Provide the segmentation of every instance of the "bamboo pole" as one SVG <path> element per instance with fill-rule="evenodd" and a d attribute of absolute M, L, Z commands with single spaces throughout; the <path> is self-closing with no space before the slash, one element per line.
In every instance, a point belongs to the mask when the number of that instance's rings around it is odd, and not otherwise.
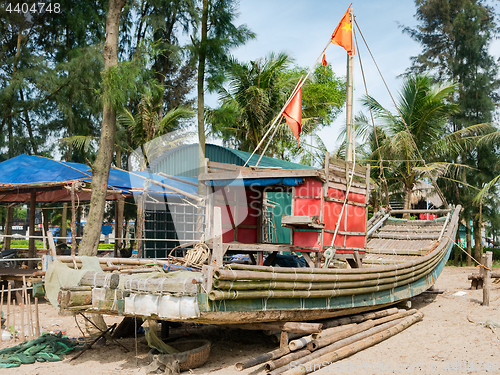
<path fill-rule="evenodd" d="M 315 358 L 317 358 L 332 351 L 360 340 L 385 329 L 391 328 L 392 326 L 396 325 L 404 319 L 401 318 L 392 322 L 388 322 L 371 328 L 340 340 L 333 343 L 327 346 L 321 348 L 302 357 L 296 358 L 293 359 L 295 366 L 305 363 Z M 268 373 L 274 375 L 280 374 L 286 371 L 291 367 L 285 366 L 291 362 L 286 362 L 285 357 L 280 358 L 280 362 L 278 363 L 283 365 Z"/>
<path fill-rule="evenodd" d="M 294 368 L 283 373 L 286 375 L 300 375 L 307 374 L 323 367 L 325 363 L 330 364 L 334 362 L 347 357 L 387 339 L 402 331 L 423 318 L 423 313 L 419 312 L 404 319 L 396 325 L 381 332 L 372 335 L 346 346 L 328 353 Z"/>
<path fill-rule="evenodd" d="M 318 333 L 313 333 L 313 334 L 296 339 L 289 342 L 290 350 L 295 351 L 304 347 L 310 342 L 321 337 L 327 336 L 352 327 L 356 324 L 355 323 L 347 325 L 329 328 Z"/>
<path fill-rule="evenodd" d="M 71 229 L 72 244 L 71 247 L 71 256 L 75 256 L 76 252 L 77 245 L 76 240 L 76 218 L 75 197 L 75 186 L 76 182 L 71 183 L 71 208 L 72 212 Z"/>
<path fill-rule="evenodd" d="M 39 311 L 38 299 L 39 298 L 35 297 L 35 309 L 36 327 L 36 337 L 39 337 L 41 334 L 40 326 Z"/>
<path fill-rule="evenodd" d="M 443 242 L 432 252 L 415 260 L 408 262 L 374 268 L 364 268 L 338 269 L 316 268 L 286 268 L 284 267 L 279 269 L 278 273 L 283 274 L 283 273 L 296 274 L 306 274 L 321 275 L 325 274 L 336 275 L 342 275 L 373 274 L 404 270 L 417 266 L 439 255 L 445 247 Z M 238 264 L 229 264 L 230 269 L 236 272 L 240 270 L 267 273 L 273 271 L 269 267 L 265 266 Z"/>
<path fill-rule="evenodd" d="M 332 343 L 343 339 L 374 327 L 376 323 L 372 320 L 368 320 L 348 329 L 346 329 L 331 335 L 319 338 L 308 343 L 307 347 L 311 352 L 318 349 L 326 346 Z"/>
<path fill-rule="evenodd" d="M 4 291 L 4 285 L 2 285 L 1 295 L 0 304 L 0 312 L 3 312 L 3 307 Z M 1 329 L 0 330 L 0 342 L 4 341 L 3 340 Z"/>
<path fill-rule="evenodd" d="M 250 359 L 244 362 L 239 362 L 235 364 L 235 368 L 237 371 L 241 371 L 247 368 L 252 367 L 270 360 L 281 357 L 291 352 L 288 345 L 272 351 L 258 356 Z"/>
<path fill-rule="evenodd" d="M 80 285 L 85 286 L 104 287 L 108 287 L 114 290 L 118 286 L 120 278 L 118 274 L 113 273 L 109 273 L 89 271 L 84 274 L 80 281 Z"/>
<path fill-rule="evenodd" d="M 290 332 L 306 334 L 317 333 L 321 332 L 322 324 L 320 323 L 294 322 L 267 322 L 262 323 L 235 324 L 233 324 L 228 327 L 247 330 L 282 331 L 286 332 Z"/>
<path fill-rule="evenodd" d="M 24 288 L 22 291 L 22 295 L 20 303 L 21 317 L 21 334 L 22 336 L 21 341 L 25 342 L 25 336 L 24 317 L 24 305 L 23 301 L 24 295 Z M 16 298 L 17 304 L 19 304 L 19 300 L 17 298 L 18 295 L 16 293 Z"/>
<path fill-rule="evenodd" d="M 166 184 L 155 180 L 149 177 L 145 177 L 136 173 L 134 173 L 130 171 L 126 171 L 117 167 L 113 166 L 111 166 L 111 168 L 125 172 L 126 172 L 142 179 L 147 180 L 148 180 L 155 185 L 159 186 L 172 191 L 173 192 L 177 193 L 191 199 L 201 202 L 204 200 L 200 197 L 184 191 L 182 190 Z"/>
<path fill-rule="evenodd" d="M 401 279 L 399 281 L 385 284 L 385 283 L 370 287 L 364 287 L 343 289 L 321 290 L 293 290 L 289 291 L 285 290 L 263 290 L 241 291 L 232 291 L 212 290 L 209 294 L 209 300 L 241 299 L 266 298 L 325 298 L 349 295 L 355 295 L 378 292 L 379 291 L 395 288 L 399 286 L 408 284 L 417 280 L 426 275 L 428 270 L 434 266 L 435 264 L 431 264 L 412 276 L 412 277 Z M 437 264 L 439 260 L 438 258 L 435 262 Z"/>
<path fill-rule="evenodd" d="M 484 273 L 483 284 L 483 301 L 482 305 L 485 306 L 489 306 L 490 296 L 491 279 L 492 257 L 492 253 L 491 251 L 487 251 L 485 255 Z"/>
<path fill-rule="evenodd" d="M 311 353 L 308 349 L 304 349 L 302 350 L 296 351 L 283 356 L 280 358 L 267 362 L 264 367 L 267 372 L 269 372 L 280 368 L 285 366 L 291 362 L 311 354 Z M 284 368 L 283 372 L 287 369 L 285 368 Z"/>
<path fill-rule="evenodd" d="M 378 311 L 360 314 L 340 318 L 328 319 L 323 321 L 323 326 L 324 330 L 328 329 L 328 328 L 340 326 L 353 323 L 360 323 L 366 320 L 371 319 L 376 319 L 390 315 L 397 314 L 398 312 L 398 308 L 391 308 Z"/>
<path fill-rule="evenodd" d="M 338 341 L 351 335 L 342 334 L 345 332 L 343 331 L 336 335 L 325 336 L 315 340 L 313 340 L 307 344 L 307 348 L 312 352 L 320 348 L 328 345 L 336 341 Z M 415 314 L 418 310 L 412 309 L 413 310 L 404 311 L 391 315 L 374 320 L 372 320 L 373 324 L 373 327 L 382 325 L 389 322 L 403 318 Z M 366 329 L 362 329 L 358 332 L 364 331 Z M 356 326 L 360 327 L 362 323 Z"/>
<path fill-rule="evenodd" d="M 26 306 L 26 311 L 27 315 L 26 317 L 28 321 L 28 331 L 29 329 L 28 336 L 29 340 L 33 340 L 33 330 L 31 312 L 29 297 L 27 292 L 26 279 L 26 278 L 23 274 L 23 288 L 24 302 Z"/>
<path fill-rule="evenodd" d="M 10 312 L 11 304 L 11 284 L 12 283 L 8 282 L 7 291 L 7 308 L 6 325 L 8 332 L 10 329 L 10 324 L 11 316 Z M 15 334 L 14 335 L 15 337 Z"/>

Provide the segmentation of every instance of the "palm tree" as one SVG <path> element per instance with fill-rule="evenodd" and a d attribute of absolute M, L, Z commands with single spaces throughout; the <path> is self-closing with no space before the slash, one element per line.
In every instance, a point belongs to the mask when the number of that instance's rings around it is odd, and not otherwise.
<path fill-rule="evenodd" d="M 222 104 L 219 109 L 211 111 L 209 119 L 212 125 L 212 131 L 220 135 L 225 139 L 231 139 L 240 149 L 252 152 L 261 140 L 265 132 L 283 104 L 286 100 L 286 86 L 291 87 L 291 84 L 283 85 L 280 79 L 281 75 L 288 69 L 292 61 L 286 53 L 272 54 L 263 59 L 242 63 L 233 58 L 230 59 L 227 76 L 229 83 L 227 88 L 220 88 L 219 93 Z"/>
<path fill-rule="evenodd" d="M 389 162 L 388 170 L 393 180 L 399 188 L 403 190 L 404 200 L 404 209 L 410 209 L 411 193 L 415 185 L 427 172 L 431 172 L 435 175 L 443 174 L 449 168 L 451 164 L 441 162 L 443 154 L 461 146 L 455 133 L 449 134 L 447 124 L 448 117 L 457 111 L 457 106 L 449 101 L 452 95 L 457 88 L 456 84 L 446 83 L 433 85 L 430 78 L 424 75 L 415 75 L 406 77 L 396 105 L 396 114 L 392 113 L 372 97 L 363 98 L 363 105 L 371 110 L 380 122 L 377 128 L 379 137 L 379 148 L 376 152 L 376 157 Z M 420 155 L 431 164 L 426 165 L 422 162 Z"/>

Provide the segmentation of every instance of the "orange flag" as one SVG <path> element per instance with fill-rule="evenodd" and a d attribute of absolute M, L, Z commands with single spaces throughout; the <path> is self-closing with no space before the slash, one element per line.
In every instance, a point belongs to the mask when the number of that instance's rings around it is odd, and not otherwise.
<path fill-rule="evenodd" d="M 302 98 L 301 87 L 294 95 L 285 109 L 283 115 L 295 136 L 297 140 L 297 145 L 299 145 L 299 136 L 301 132 L 302 108 Z"/>
<path fill-rule="evenodd" d="M 322 62 L 322 66 L 326 67 L 327 66 L 327 62 L 326 57 L 327 56 L 323 55 Z"/>
<path fill-rule="evenodd" d="M 345 14 L 332 35 L 332 43 L 336 44 L 342 47 L 347 51 L 349 55 L 354 55 L 354 49 L 352 33 L 352 29 L 351 20 L 349 12 L 350 6 L 349 7 Z"/>

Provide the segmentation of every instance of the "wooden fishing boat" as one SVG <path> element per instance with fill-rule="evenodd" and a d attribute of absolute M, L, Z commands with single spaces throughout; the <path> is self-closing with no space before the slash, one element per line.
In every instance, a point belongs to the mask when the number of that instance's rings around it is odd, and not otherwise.
<path fill-rule="evenodd" d="M 316 320 L 382 308 L 422 293 L 434 284 L 450 255 L 459 222 L 460 206 L 436 210 L 380 210 L 369 219 L 368 204 L 370 193 L 370 167 L 355 164 L 352 103 L 352 73 L 353 51 L 342 45 L 349 53 L 347 121 L 348 129 L 346 161 L 330 158 L 327 152 L 323 168 L 283 169 L 258 166 L 262 157 L 252 166 L 239 166 L 207 161 L 205 172 L 199 176 L 208 190 L 197 212 L 205 212 L 204 223 L 191 223 L 198 231 L 204 227 L 205 237 L 198 249 L 209 250 L 207 264 L 197 264 L 201 272 L 191 269 L 179 274 L 140 280 L 127 279 L 122 284 L 123 291 L 118 292 L 105 283 L 93 286 L 91 311 L 131 316 L 152 317 L 156 319 L 217 324 L 236 324 L 284 321 Z M 280 243 L 268 233 L 269 193 L 282 193 L 286 201 L 279 216 L 280 225 L 290 229 L 290 241 Z M 289 105 L 293 104 L 307 76 L 298 83 L 290 98 L 269 128 L 267 135 L 278 126 L 283 115 L 289 122 Z M 306 266 L 279 267 L 273 265 L 286 253 L 294 260 L 303 260 Z M 252 265 L 229 262 L 227 256 L 234 253 L 248 255 Z M 401 214 L 411 215 L 432 214 L 432 219 L 400 219 Z M 141 263 L 156 262 L 169 271 L 173 268 L 168 261 L 148 260 Z M 71 300 L 71 289 L 63 299 Z M 185 267 L 197 266 L 184 260 Z M 349 22 L 347 12 L 341 23 Z M 117 260 L 103 260 L 116 264 Z M 142 260 L 129 260 L 138 264 Z"/>
<path fill-rule="evenodd" d="M 249 191 L 260 192 L 270 188 L 275 191 L 280 184 L 265 185 L 261 180 L 293 178 L 295 186 L 287 187 L 292 193 L 292 215 L 283 219 L 281 224 L 292 228 L 291 244 L 273 244 L 256 241 L 241 243 L 246 239 L 259 236 L 258 227 L 254 228 L 244 220 L 238 225 L 231 221 L 233 228 L 217 235 L 212 243 L 212 266 L 203 267 L 203 292 L 197 295 L 200 314 L 196 321 L 217 324 L 287 320 L 312 320 L 356 313 L 386 306 L 422 293 L 433 285 L 449 257 L 458 226 L 460 207 L 438 210 L 402 210 L 380 211 L 367 221 L 366 197 L 369 187 L 368 168 L 358 166 L 354 168 L 358 180 L 353 187 L 344 178 L 349 175 L 349 163 L 329 159 L 323 169 L 297 170 L 257 170 L 250 168 L 238 168 L 238 174 L 247 184 L 240 194 L 247 195 L 250 207 L 258 208 L 256 201 L 260 194 L 252 197 Z M 290 268 L 261 265 L 222 264 L 222 255 L 230 251 L 245 252 L 256 254 L 269 252 L 268 260 L 278 252 L 289 251 L 301 254 L 307 258 L 309 267 Z M 220 172 L 222 166 L 218 165 L 219 169 L 201 177 L 213 186 L 229 177 L 230 172 Z M 225 197 L 226 217 L 222 216 L 221 223 L 228 223 L 237 210 L 233 205 L 239 200 L 232 202 L 227 191 L 219 195 Z M 432 213 L 435 219 L 407 220 L 394 217 L 405 213 L 415 215 Z M 350 268 L 322 268 L 329 258 L 343 260 Z M 319 209 L 318 215 L 293 215 L 293 211 L 304 211 L 302 204 Z M 210 212 L 217 211 L 218 195 L 213 193 Z M 345 223 L 345 228 L 334 228 L 338 222 Z M 227 241 L 231 237 L 240 241 Z M 360 182 L 364 173 L 365 183 Z M 246 230 L 243 235 L 239 233 L 242 229 Z M 253 259 L 263 259 L 262 255 Z"/>

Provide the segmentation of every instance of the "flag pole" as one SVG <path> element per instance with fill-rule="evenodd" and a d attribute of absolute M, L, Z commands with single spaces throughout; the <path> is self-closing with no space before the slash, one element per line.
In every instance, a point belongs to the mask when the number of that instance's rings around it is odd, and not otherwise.
<path fill-rule="evenodd" d="M 267 150 L 267 149 L 270 144 L 276 133 L 279 128 L 280 123 L 281 124 L 283 117 L 281 116 L 279 121 L 271 137 L 266 145 L 266 146 L 260 156 L 255 166 L 258 166 L 262 158 Z"/>
<path fill-rule="evenodd" d="M 346 161 L 351 163 L 353 160 L 354 149 L 355 145 L 354 140 L 354 132 L 353 109 L 353 93 L 354 55 L 347 53 L 347 96 L 346 100 L 347 130 L 347 138 Z M 353 24 L 354 14 L 351 8 L 349 12 L 351 22 L 351 26 Z M 354 30 L 351 31 L 354 33 Z"/>
<path fill-rule="evenodd" d="M 244 165 L 245 167 L 251 158 L 261 146 L 263 142 L 266 138 L 278 120 L 282 115 L 287 106 L 297 91 L 302 88 L 303 85 L 314 69 L 319 60 L 321 59 L 323 54 L 324 54 L 331 43 L 331 36 L 326 45 L 321 53 L 312 66 L 304 79 L 299 81 L 294 90 L 281 110 L 274 120 L 268 131 L 266 133 Z M 258 163 L 255 165 L 258 166 Z M 259 161 L 260 163 L 260 158 Z"/>
<path fill-rule="evenodd" d="M 273 122 L 255 149 L 245 163 L 244 166 L 245 167 L 249 161 L 256 152 L 261 146 L 264 141 L 273 128 L 276 123 L 281 117 L 284 111 L 298 89 L 302 79 L 302 77 L 301 77 L 298 82 L 293 91 L 291 96 L 290 96 L 278 115 L 275 118 Z"/>

